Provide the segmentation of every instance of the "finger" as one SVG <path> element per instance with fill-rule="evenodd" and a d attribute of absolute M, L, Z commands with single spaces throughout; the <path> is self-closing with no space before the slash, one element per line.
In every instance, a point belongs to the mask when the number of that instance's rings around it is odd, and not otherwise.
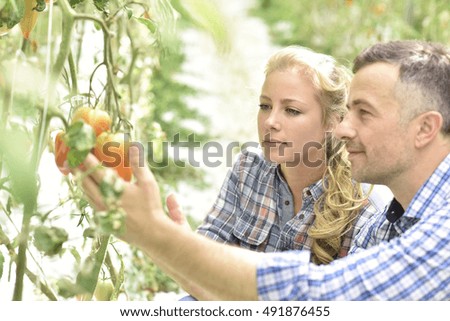
<path fill-rule="evenodd" d="M 82 190 L 83 188 L 84 195 L 88 200 L 91 205 L 97 210 L 102 211 L 102 210 L 106 210 L 106 206 L 103 202 L 103 198 L 98 185 L 88 176 L 86 176 L 82 181 Z"/>
<path fill-rule="evenodd" d="M 171 192 L 166 199 L 166 203 L 168 210 L 169 217 L 175 222 L 180 224 L 184 223 L 186 219 L 181 209 L 175 195 Z"/>
<path fill-rule="evenodd" d="M 155 180 L 154 179 L 153 175 L 144 162 L 140 162 L 141 157 L 141 153 L 138 147 L 136 146 L 131 146 L 129 149 L 130 163 L 132 170 L 133 174 L 135 177 L 137 182 L 136 183 L 137 185 L 141 185 L 150 183 Z"/>
<path fill-rule="evenodd" d="M 99 184 L 103 179 L 105 175 L 104 171 L 106 170 L 103 168 L 98 160 L 93 154 L 89 153 L 86 158 L 84 162 L 82 164 L 83 166 L 79 168 L 81 169 L 86 173 L 93 179 L 95 183 Z"/>
<path fill-rule="evenodd" d="M 66 159 L 63 163 L 63 164 L 59 169 L 64 175 L 68 175 L 70 172 L 70 168 L 67 160 Z"/>

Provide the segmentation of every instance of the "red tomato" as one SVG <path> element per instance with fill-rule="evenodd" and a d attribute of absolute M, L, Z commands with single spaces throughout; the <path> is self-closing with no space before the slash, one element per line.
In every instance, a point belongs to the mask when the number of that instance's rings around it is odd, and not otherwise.
<path fill-rule="evenodd" d="M 69 169 L 64 167 L 64 163 L 67 159 L 67 155 L 70 149 L 66 145 L 62 139 L 65 133 L 64 131 L 59 131 L 56 136 L 55 139 L 55 162 L 58 168 L 63 175 L 68 175 L 70 171 L 69 170 Z"/>
<path fill-rule="evenodd" d="M 126 181 L 130 181 L 132 177 L 132 171 L 129 163 L 128 156 L 128 147 L 125 141 L 125 134 L 120 132 L 112 134 L 108 132 L 104 132 L 97 137 L 96 145 L 94 149 L 94 154 L 104 167 L 109 167 L 114 168 L 120 177 Z"/>
<path fill-rule="evenodd" d="M 109 131 L 112 123 L 112 121 L 109 115 L 106 111 L 98 109 L 94 109 L 87 106 L 83 106 L 76 109 L 73 114 L 72 119 L 72 123 L 79 121 L 83 121 L 91 126 L 94 130 L 97 136 L 106 131 Z"/>

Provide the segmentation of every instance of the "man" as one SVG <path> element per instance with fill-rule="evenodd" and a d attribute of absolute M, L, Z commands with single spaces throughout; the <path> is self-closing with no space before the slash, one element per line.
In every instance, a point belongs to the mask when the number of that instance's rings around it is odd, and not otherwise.
<path fill-rule="evenodd" d="M 193 233 L 173 222 L 164 214 L 156 181 L 147 168 L 138 166 L 139 156 L 136 147 L 131 150 L 131 162 L 137 183 L 126 184 L 121 203 L 127 214 L 127 232 L 120 237 L 143 250 L 187 291 L 199 299 L 274 300 L 450 300 L 450 59 L 450 50 L 440 45 L 416 41 L 400 41 L 376 45 L 367 49 L 356 58 L 348 104 L 349 112 L 336 130 L 336 136 L 346 140 L 354 178 L 361 181 L 387 185 L 396 197 L 386 215 L 369 222 L 364 228 L 358 241 L 359 246 L 367 249 L 333 262 L 325 267 L 310 263 L 310 252 L 304 251 L 262 254 L 220 244 Z M 98 186 L 105 174 L 105 169 L 94 172 L 83 180 L 83 186 L 93 205 L 101 210 L 104 206 Z M 96 159 L 89 155 L 85 163 L 86 168 L 98 166 Z M 392 238 L 389 242 L 380 242 L 387 234 Z"/>

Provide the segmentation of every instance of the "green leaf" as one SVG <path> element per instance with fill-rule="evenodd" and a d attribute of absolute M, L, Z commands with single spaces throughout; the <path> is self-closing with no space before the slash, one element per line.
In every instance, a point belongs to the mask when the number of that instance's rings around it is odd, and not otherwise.
<path fill-rule="evenodd" d="M 22 130 L 18 128 L 0 131 L 0 154 L 4 161 L 10 180 L 10 185 L 12 194 L 17 201 L 23 204 L 32 204 L 36 202 L 38 191 L 38 182 L 34 164 L 31 160 L 30 149 L 31 142 L 29 136 Z"/>
<path fill-rule="evenodd" d="M 91 227 L 86 228 L 83 232 L 83 237 L 86 238 L 93 238 L 97 235 L 96 234 L 95 228 Z"/>
<path fill-rule="evenodd" d="M 3 255 L 1 251 L 0 252 L 0 280 L 3 274 L 3 267 L 5 260 Z"/>
<path fill-rule="evenodd" d="M 69 249 L 69 253 L 71 253 L 78 265 L 79 263 L 80 265 L 81 260 L 81 256 L 77 249 L 73 247 L 72 247 Z"/>
<path fill-rule="evenodd" d="M 147 27 L 147 28 L 151 33 L 155 33 L 157 30 L 157 25 L 151 20 L 146 18 L 140 17 L 136 17 L 135 19 L 142 24 Z"/>
<path fill-rule="evenodd" d="M 95 133 L 91 126 L 81 121 L 78 121 L 71 125 L 70 125 L 65 136 L 65 141 L 66 145 L 70 148 L 70 150 L 67 156 L 68 163 L 71 168 L 75 168 L 81 164 L 85 159 L 91 150 L 95 145 L 96 138 Z"/>
<path fill-rule="evenodd" d="M 100 271 L 104 261 L 109 243 L 110 235 L 104 235 L 99 238 L 99 242 L 98 246 L 86 259 L 81 270 L 78 274 L 76 280 L 76 285 L 86 294 L 86 298 L 88 299 L 92 298 L 99 276 Z"/>
<path fill-rule="evenodd" d="M 84 2 L 86 0 L 69 0 L 69 3 L 72 8 L 73 8 L 80 3 Z"/>
<path fill-rule="evenodd" d="M 65 136 L 66 141 L 65 142 L 70 149 L 74 149 L 78 151 L 82 151 L 91 150 L 95 145 L 96 138 L 95 133 L 92 127 L 82 121 L 78 121 L 70 125 Z"/>
<path fill-rule="evenodd" d="M 133 11 L 129 8 L 125 7 L 124 10 L 126 11 L 128 19 L 131 19 L 133 16 Z"/>
<path fill-rule="evenodd" d="M 40 226 L 35 229 L 34 234 L 34 244 L 38 250 L 42 252 L 46 255 L 51 256 L 58 254 L 62 250 L 62 246 L 68 239 L 68 234 L 64 229 L 56 227 L 50 227 Z"/>
<path fill-rule="evenodd" d="M 97 9 L 102 12 L 106 14 L 109 14 L 109 0 L 94 0 L 94 4 Z"/>
<path fill-rule="evenodd" d="M 94 255 L 90 255 L 85 260 L 81 271 L 77 275 L 76 283 L 79 288 L 83 289 L 85 293 L 89 293 L 93 294 L 98 279 L 98 275 L 102 262 L 99 265 L 96 261 Z"/>
<path fill-rule="evenodd" d="M 63 278 L 58 280 L 56 284 L 58 289 L 58 294 L 64 298 L 70 298 L 84 293 L 86 291 L 80 287 L 69 279 L 67 278 Z"/>
<path fill-rule="evenodd" d="M 0 28 L 10 29 L 20 21 L 23 15 L 24 5 L 24 1 L 7 0 L 0 2 Z"/>
<path fill-rule="evenodd" d="M 82 164 L 83 162 L 86 158 L 89 153 L 89 150 L 82 151 L 72 150 L 72 149 L 68 152 L 67 157 L 67 159 L 69 167 L 71 168 L 75 168 Z"/>

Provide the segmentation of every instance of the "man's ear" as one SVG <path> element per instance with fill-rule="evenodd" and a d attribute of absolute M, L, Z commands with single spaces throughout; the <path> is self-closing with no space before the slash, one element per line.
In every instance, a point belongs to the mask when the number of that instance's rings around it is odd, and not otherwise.
<path fill-rule="evenodd" d="M 415 144 L 417 148 L 421 148 L 425 146 L 433 140 L 439 133 L 442 129 L 443 123 L 443 118 L 442 114 L 436 111 L 430 111 L 422 114 L 418 116 L 417 120 L 418 130 L 416 135 Z"/>

